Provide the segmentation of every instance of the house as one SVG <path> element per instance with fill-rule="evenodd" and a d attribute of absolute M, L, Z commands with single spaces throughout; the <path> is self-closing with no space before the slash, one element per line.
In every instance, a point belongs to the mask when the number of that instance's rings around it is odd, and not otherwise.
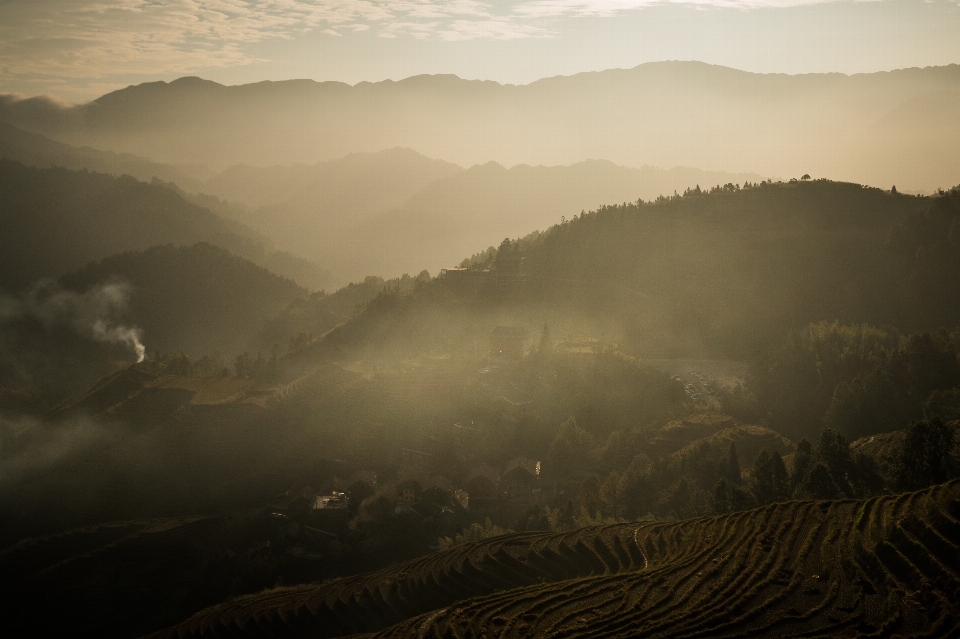
<path fill-rule="evenodd" d="M 320 482 L 319 487 L 319 494 L 328 495 L 332 494 L 334 492 L 346 492 L 348 487 L 348 482 L 345 480 L 337 476 L 333 476 L 327 478 Z"/>
<path fill-rule="evenodd" d="M 338 491 L 334 491 L 328 494 L 318 494 L 308 517 L 308 521 L 324 528 L 335 528 L 346 524 L 349 518 L 350 497 L 346 494 Z"/>
<path fill-rule="evenodd" d="M 423 485 L 417 480 L 412 478 L 399 481 L 396 487 L 396 500 L 398 504 L 411 504 L 419 501 L 423 490 Z"/>
<path fill-rule="evenodd" d="M 499 491 L 500 475 L 494 468 L 482 464 L 471 471 L 463 485 L 463 489 L 468 493 L 470 510 L 479 511 L 490 511 L 497 506 L 500 496 Z"/>
<path fill-rule="evenodd" d="M 490 275 L 490 271 L 485 269 L 462 267 L 449 268 L 441 269 L 440 274 L 444 281 L 456 284 L 485 281 Z"/>
<path fill-rule="evenodd" d="M 518 457 L 507 463 L 501 476 L 501 489 L 508 499 L 529 499 L 534 489 L 538 487 L 540 472 L 540 462 L 523 457 Z"/>
<path fill-rule="evenodd" d="M 349 504 L 349 497 L 344 493 L 335 491 L 327 495 L 318 495 L 313 506 L 313 510 L 338 511 L 342 510 L 347 511 Z"/>
<path fill-rule="evenodd" d="M 319 491 L 308 485 L 303 488 L 299 491 L 289 491 L 279 496 L 270 504 L 269 508 L 274 512 L 282 513 L 294 519 L 300 518 L 308 514 L 312 507 L 315 501 Z"/>
<path fill-rule="evenodd" d="M 463 491 L 457 491 L 451 488 L 445 488 L 443 482 L 432 482 L 433 485 L 425 489 L 421 495 L 421 503 L 429 503 L 441 509 L 434 515 L 451 515 L 461 511 L 465 508 L 455 494 Z"/>
<path fill-rule="evenodd" d="M 529 333 L 526 329 L 518 326 L 497 326 L 490 334 L 490 351 L 492 356 L 508 359 L 520 359 L 523 355 L 525 351 L 526 343 Z"/>

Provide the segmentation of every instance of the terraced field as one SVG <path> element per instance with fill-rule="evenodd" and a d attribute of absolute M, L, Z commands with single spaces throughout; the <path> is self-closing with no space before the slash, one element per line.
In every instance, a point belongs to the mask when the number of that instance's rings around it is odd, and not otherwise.
<path fill-rule="evenodd" d="M 790 502 L 725 516 L 656 524 L 618 524 L 563 533 L 509 535 L 458 547 L 374 573 L 322 584 L 279 589 L 234 600 L 200 613 L 157 637 L 335 637 L 366 632 L 377 637 L 629 637 L 960 636 L 960 481 L 915 493 L 860 501 Z"/>

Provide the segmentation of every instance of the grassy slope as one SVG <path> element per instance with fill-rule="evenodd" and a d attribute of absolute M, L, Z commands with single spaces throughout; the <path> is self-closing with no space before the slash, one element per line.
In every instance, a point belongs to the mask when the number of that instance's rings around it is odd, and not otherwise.
<path fill-rule="evenodd" d="M 586 636 L 795 636 L 815 634 L 854 636 L 879 632 L 893 636 L 920 633 L 945 637 L 957 631 L 960 566 L 957 544 L 960 533 L 960 481 L 918 492 L 859 501 L 788 502 L 724 516 L 655 524 L 626 523 L 555 534 L 526 533 L 497 537 L 437 553 L 378 572 L 323 584 L 283 588 L 236 599 L 201 612 L 156 637 L 341 636 L 384 628 L 377 637 Z"/>

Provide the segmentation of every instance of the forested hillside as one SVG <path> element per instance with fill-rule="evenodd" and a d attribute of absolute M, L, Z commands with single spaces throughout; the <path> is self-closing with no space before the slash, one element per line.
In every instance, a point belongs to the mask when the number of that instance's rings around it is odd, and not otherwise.
<path fill-rule="evenodd" d="M 243 350 L 263 325 L 296 299 L 306 295 L 306 291 L 292 282 L 212 244 L 198 243 L 188 247 L 156 246 L 141 252 L 126 252 L 90 264 L 61 278 L 62 285 L 69 290 L 84 291 L 114 276 L 132 284 L 128 320 L 143 329 L 143 340 L 149 349 L 161 352 L 180 351 L 198 356 L 218 352 L 230 357 Z"/>
<path fill-rule="evenodd" d="M 384 301 L 343 331 L 354 331 L 365 325 L 380 331 L 423 335 L 424 339 L 449 340 L 459 324 L 443 320 L 445 312 L 465 313 L 464 323 L 505 309 L 528 327 L 550 324 L 559 334 L 603 334 L 645 357 L 689 357 L 696 353 L 717 357 L 748 358 L 759 348 L 776 348 L 788 333 L 820 320 L 893 325 L 907 333 L 960 324 L 960 308 L 953 302 L 960 244 L 949 231 L 958 219 L 955 190 L 935 198 L 920 198 L 850 184 L 820 181 L 719 186 L 654 201 L 602 207 L 537 233 L 501 245 L 470 260 L 475 277 L 464 279 L 441 278 L 421 293 L 422 303 L 405 299 Z M 497 283 L 498 263 L 512 255 L 523 260 L 523 276 L 505 289 Z M 378 321 L 374 314 L 390 307 L 401 308 L 414 319 Z"/>
<path fill-rule="evenodd" d="M 355 277 L 366 273 L 363 268 L 373 268 L 375 272 L 394 275 L 405 272 L 413 273 L 425 268 L 432 272 L 459 263 L 463 256 L 486 246 L 497 245 L 504 236 L 514 237 L 545 228 L 606 203 L 653 199 L 697 186 L 760 180 L 760 176 L 752 173 L 732 173 L 684 168 L 663 169 L 655 167 L 630 168 L 603 161 L 586 161 L 567 166 L 537 166 L 519 165 L 508 168 L 493 162 L 473 167 L 427 185 L 398 206 L 386 211 L 372 211 L 357 220 L 351 233 L 324 252 L 336 257 L 338 267 Z M 320 237 L 318 245 L 327 245 Z"/>

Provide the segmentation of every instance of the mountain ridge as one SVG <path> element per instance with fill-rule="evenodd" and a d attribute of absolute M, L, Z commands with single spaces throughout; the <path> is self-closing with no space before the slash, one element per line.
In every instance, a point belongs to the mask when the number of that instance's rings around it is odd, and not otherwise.
<path fill-rule="evenodd" d="M 493 81 L 465 80 L 452 76 L 416 76 L 402 80 L 355 84 L 293 80 L 228 86 L 198 79 L 130 86 L 87 103 L 63 108 L 43 99 L 0 100 L 0 120 L 67 142 L 141 155 L 172 164 L 198 163 L 221 169 L 238 161 L 258 165 L 325 160 L 356 152 L 402 146 L 464 167 L 492 160 L 505 164 L 569 164 L 594 156 L 627 166 L 699 166 L 708 169 L 790 176 L 811 173 L 880 186 L 900 182 L 902 188 L 931 191 L 960 181 L 960 174 L 934 158 L 924 159 L 923 149 L 940 148 L 922 137 L 913 143 L 923 170 L 910 172 L 896 146 L 910 140 L 903 128 L 869 129 L 889 111 L 923 93 L 960 90 L 960 66 L 914 68 L 868 74 L 761 74 L 701 63 L 674 61 L 542 79 L 526 85 L 503 85 Z M 952 118 L 958 108 L 948 102 L 946 113 Z M 954 142 L 960 133 L 949 131 L 946 139 Z"/>

